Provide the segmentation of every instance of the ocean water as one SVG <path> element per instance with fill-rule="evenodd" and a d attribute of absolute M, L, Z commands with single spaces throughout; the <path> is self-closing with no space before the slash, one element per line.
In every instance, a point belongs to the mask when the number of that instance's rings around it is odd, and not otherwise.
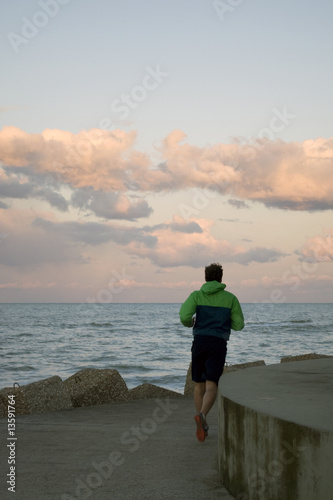
<path fill-rule="evenodd" d="M 132 388 L 145 382 L 156 384 L 183 393 L 189 363 L 192 340 L 192 329 L 182 326 L 179 320 L 179 304 L 112 304 L 0 304 L 0 388 L 11 386 L 16 382 L 22 385 L 55 375 L 65 379 L 79 370 L 88 367 L 117 369 L 126 382 L 128 387 Z M 333 355 L 333 304 L 253 304 L 242 304 L 246 326 L 241 332 L 232 331 L 228 346 L 227 363 L 234 364 L 262 359 L 268 364 L 280 363 L 280 357 L 312 352 Z"/>

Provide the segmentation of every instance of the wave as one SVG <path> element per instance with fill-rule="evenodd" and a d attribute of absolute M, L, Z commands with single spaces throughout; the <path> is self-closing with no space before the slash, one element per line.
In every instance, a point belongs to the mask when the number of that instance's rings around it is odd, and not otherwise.
<path fill-rule="evenodd" d="M 297 320 L 290 320 L 289 322 L 293 324 L 299 324 L 312 323 L 312 320 L 310 319 L 303 319 L 305 320 L 299 319 L 301 320 L 295 319 Z"/>
<path fill-rule="evenodd" d="M 115 326 L 112 323 L 108 322 L 101 323 L 97 322 L 92 322 L 88 324 L 87 325 L 87 326 L 100 327 Z"/>
<path fill-rule="evenodd" d="M 23 365 L 25 366 L 11 367 L 10 366 L 10 370 L 13 371 L 24 371 L 22 372 L 29 371 L 36 371 L 38 370 L 34 367 L 27 365 Z"/>
<path fill-rule="evenodd" d="M 148 366 L 140 365 L 134 365 L 124 364 L 124 365 L 117 363 L 119 364 L 111 364 L 113 365 L 109 367 L 112 369 L 117 369 L 121 374 L 123 369 L 124 373 L 126 371 L 132 372 L 134 373 L 136 371 L 141 373 L 142 372 L 148 372 L 152 371 L 152 368 Z"/>

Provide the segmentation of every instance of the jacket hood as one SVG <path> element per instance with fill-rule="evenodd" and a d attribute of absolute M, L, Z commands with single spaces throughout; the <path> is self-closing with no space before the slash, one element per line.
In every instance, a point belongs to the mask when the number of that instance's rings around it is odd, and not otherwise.
<path fill-rule="evenodd" d="M 201 288 L 201 291 L 207 294 L 213 294 L 220 291 L 224 290 L 226 287 L 226 285 L 222 283 L 220 283 L 216 281 L 208 281 L 210 282 L 206 282 Z"/>

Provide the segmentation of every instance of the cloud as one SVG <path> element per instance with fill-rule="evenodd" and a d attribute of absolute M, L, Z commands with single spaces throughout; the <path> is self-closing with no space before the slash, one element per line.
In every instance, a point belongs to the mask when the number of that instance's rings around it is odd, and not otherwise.
<path fill-rule="evenodd" d="M 156 283 L 148 282 L 141 282 L 133 280 L 121 280 L 116 284 L 127 288 L 142 288 L 163 289 L 161 288 L 168 289 L 176 289 L 174 288 L 186 289 L 191 288 L 189 289 L 199 288 L 202 286 L 202 282 L 197 281 L 187 282 L 189 281 L 169 282 L 160 282 Z"/>
<path fill-rule="evenodd" d="M 63 242 L 64 247 L 66 242 L 69 249 L 76 245 L 80 249 L 87 245 L 96 246 L 112 242 L 121 246 L 125 252 L 133 256 L 148 259 L 154 264 L 163 268 L 185 266 L 196 268 L 206 264 L 210 261 L 220 260 L 226 262 L 234 262 L 244 265 L 254 262 L 273 262 L 286 255 L 278 250 L 262 248 L 255 248 L 247 251 L 241 246 L 234 246 L 225 240 L 220 240 L 211 234 L 212 221 L 201 219 L 197 221 L 186 221 L 180 217 L 175 216 L 172 221 L 156 225 L 140 227 L 119 225 L 114 223 L 86 222 L 69 221 L 65 222 L 57 222 L 38 217 L 33 221 L 32 226 L 43 230 L 49 235 Z"/>
<path fill-rule="evenodd" d="M 115 191 L 123 190 L 127 187 L 125 182 L 128 178 L 127 170 L 134 171 L 145 159 L 144 155 L 136 154 L 132 165 L 130 152 L 136 136 L 135 132 L 128 133 L 118 130 L 112 132 L 98 129 L 84 130 L 76 134 L 59 130 L 45 130 L 41 133 L 29 134 L 15 127 L 4 127 L 0 132 L 0 161 L 7 167 L 33 168 L 34 172 L 45 174 L 73 187 L 92 187 L 96 189 Z"/>
<path fill-rule="evenodd" d="M 284 273 L 280 276 L 270 276 L 264 275 L 259 278 L 251 279 L 245 279 L 241 281 L 241 286 L 244 287 L 251 287 L 249 288 L 255 287 L 266 288 L 281 287 L 279 288 L 287 287 L 291 288 L 292 285 L 296 290 L 295 284 L 297 278 L 297 289 L 301 281 L 297 275 L 295 275 L 291 270 L 286 272 L 284 277 Z M 308 279 L 308 275 L 306 279 Z"/>
<path fill-rule="evenodd" d="M 276 141 L 262 140 L 254 158 L 249 159 L 247 153 L 248 145 L 232 144 L 218 144 L 205 148 L 201 148 L 179 143 L 186 137 L 181 132 L 175 131 L 169 135 L 163 143 L 162 153 L 166 160 L 164 164 L 163 175 L 172 177 L 179 188 L 192 187 L 208 188 L 223 194 L 231 194 L 238 198 L 229 200 L 231 204 L 239 208 L 244 207 L 245 199 L 260 202 L 267 206 L 293 210 L 319 210 L 333 208 L 333 139 L 318 139 L 301 143 L 286 143 L 280 140 Z"/>
<path fill-rule="evenodd" d="M 222 222 L 236 223 L 251 224 L 254 222 L 250 221 L 249 221 L 237 219 L 236 218 L 232 219 L 222 218 L 217 219 Z M 245 238 L 241 241 L 251 241 L 253 240 L 248 240 Z"/>
<path fill-rule="evenodd" d="M 173 231 L 185 233 L 189 234 L 198 233 L 202 233 L 203 231 L 200 225 L 195 221 L 189 221 L 191 222 L 186 221 L 180 217 L 176 216 L 174 216 L 173 221 L 168 224 L 165 225 L 166 229 L 168 227 Z"/>
<path fill-rule="evenodd" d="M 0 113 L 5 113 L 10 111 L 19 109 L 18 106 L 0 106 Z"/>
<path fill-rule="evenodd" d="M 55 235 L 41 233 L 30 227 L 16 232 L 9 231 L 6 239 L 1 239 L 0 266 L 5 266 L 15 268 L 35 269 L 40 268 L 48 264 L 58 265 L 67 262 L 74 262 L 77 264 L 87 263 L 89 259 L 83 255 L 81 251 Z"/>
<path fill-rule="evenodd" d="M 168 223 L 152 228 L 152 234 L 156 239 L 156 244 L 149 248 L 141 243 L 133 242 L 126 248 L 130 253 L 140 257 L 147 258 L 156 265 L 162 267 L 174 267 L 185 266 L 197 268 L 207 264 L 208 261 L 235 262 L 244 265 L 254 262 L 274 262 L 286 254 L 274 249 L 257 248 L 246 251 L 242 246 L 234 246 L 225 240 L 219 240 L 212 235 L 210 231 L 213 222 L 203 219 L 196 221 L 202 231 L 188 232 L 183 233 L 182 236 L 174 232 L 173 227 L 174 222 Z"/>
<path fill-rule="evenodd" d="M 54 187 L 50 187 L 44 178 L 33 173 L 28 170 L 22 173 L 17 171 L 15 168 L 11 171 L 7 172 L 4 170 L 0 170 L 0 198 L 24 199 L 35 198 L 45 200 L 52 206 L 61 211 L 68 211 L 68 204 L 64 197 L 59 193 L 58 193 Z"/>
<path fill-rule="evenodd" d="M 223 219 L 221 218 L 217 220 L 224 222 L 237 223 L 239 222 L 239 219 Z"/>
<path fill-rule="evenodd" d="M 325 229 L 325 235 L 319 235 L 309 238 L 303 246 L 295 252 L 300 256 L 300 261 L 319 262 L 329 262 L 333 261 L 333 228 Z"/>
<path fill-rule="evenodd" d="M 142 227 L 128 226 L 124 226 L 117 224 L 97 222 L 80 222 L 76 221 L 60 222 L 55 222 L 38 216 L 32 223 L 33 227 L 40 228 L 47 232 L 61 237 L 68 241 L 86 245 L 96 246 L 110 242 L 114 242 L 125 246 L 134 243 L 147 249 L 153 248 L 158 241 L 156 234 L 162 234 L 166 232 L 172 233 L 176 239 L 182 237 L 174 233 L 193 234 L 199 234 L 204 232 L 199 223 L 194 221 L 186 221 L 180 217 L 175 216 L 172 222 L 149 226 L 147 225 Z"/>
<path fill-rule="evenodd" d="M 0 188 L 0 198 L 27 198 L 33 194 L 34 187 L 31 183 L 25 182 L 21 182 L 17 178 L 9 177 L 5 176 L 4 172 L 0 172 L 0 181 L 1 179 Z"/>
<path fill-rule="evenodd" d="M 37 289 L 41 288 L 42 289 L 55 287 L 56 283 L 55 282 L 49 283 L 44 284 L 38 281 L 34 281 L 36 282 L 29 282 L 19 283 L 15 282 L 0 284 L 0 289 Z"/>
<path fill-rule="evenodd" d="M 41 228 L 48 233 L 59 236 L 67 241 L 85 245 L 96 246 L 110 242 L 114 242 L 123 245 L 127 245 L 135 240 L 138 244 L 144 244 L 149 248 L 156 243 L 156 238 L 148 233 L 142 228 L 119 226 L 121 225 L 112 225 L 107 223 L 93 222 L 79 222 L 75 221 L 63 222 L 55 222 L 38 217 L 31 223 L 35 227 Z"/>
<path fill-rule="evenodd" d="M 145 200 L 141 200 L 133 202 L 123 193 L 105 192 L 100 190 L 96 191 L 90 188 L 82 188 L 77 190 L 72 194 L 71 201 L 72 206 L 91 211 L 97 216 L 107 219 L 118 219 L 135 220 L 143 217 L 147 217 L 152 213 L 152 209 Z"/>
<path fill-rule="evenodd" d="M 333 166 L 333 138 L 327 139 L 319 138 L 315 140 L 305 141 L 301 143 L 286 143 L 282 141 L 263 141 L 257 155 L 253 160 L 241 165 L 242 177 L 242 183 L 237 186 L 235 191 L 240 198 L 261 202 L 268 206 L 282 209 L 314 211 L 333 208 L 333 178 L 331 174 Z"/>
<path fill-rule="evenodd" d="M 229 199 L 228 202 L 230 205 L 239 209 L 245 208 L 249 208 L 249 205 L 244 202 L 245 201 L 233 199 Z"/>
<path fill-rule="evenodd" d="M 46 201 L 52 206 L 63 212 L 67 211 L 69 206 L 69 205 L 65 198 L 59 193 L 49 188 L 43 188 L 39 189 L 34 190 L 34 196 L 41 199 Z"/>
<path fill-rule="evenodd" d="M 278 261 L 281 257 L 285 257 L 287 254 L 278 250 L 274 249 L 270 249 L 262 247 L 256 247 L 234 257 L 234 261 L 244 265 L 248 265 L 252 262 L 263 263 L 270 262 L 274 262 Z"/>
<path fill-rule="evenodd" d="M 7 168 L 0 171 L 0 198 L 25 199 L 39 199 L 47 201 L 51 206 L 63 212 L 67 211 L 71 205 L 84 211 L 96 214 L 96 216 L 108 219 L 118 219 L 135 220 L 139 218 L 146 217 L 152 213 L 152 209 L 144 199 L 134 200 L 128 197 L 125 193 L 107 192 L 98 190 L 96 191 L 91 188 L 82 188 L 74 189 L 68 202 L 60 192 L 61 186 L 57 180 L 39 173 L 35 173 L 29 166 L 23 171 L 17 167 Z"/>
<path fill-rule="evenodd" d="M 197 147 L 184 142 L 186 135 L 181 130 L 174 130 L 162 141 L 157 151 L 161 159 L 156 165 L 149 156 L 134 149 L 136 132 L 110 131 L 96 129 L 84 130 L 76 134 L 59 130 L 45 130 L 38 134 L 29 134 L 15 127 L 5 127 L 0 132 L 0 160 L 5 167 L 32 171 L 36 174 L 41 174 L 73 189 L 86 189 L 97 192 L 124 193 L 129 191 L 142 193 L 172 191 L 190 188 L 206 188 L 232 197 L 228 202 L 238 208 L 245 208 L 250 200 L 281 209 L 314 211 L 333 209 L 333 138 L 309 140 L 302 142 L 287 143 L 280 140 L 273 141 L 263 139 L 257 142 L 254 158 L 248 155 L 249 145 L 235 142 L 228 144 L 219 143 L 211 146 Z M 109 209 L 101 194 L 89 198 L 88 207 L 106 218 L 112 218 L 114 213 L 112 201 Z M 126 216 L 133 220 L 139 214 L 149 214 L 148 205 L 141 201 L 129 208 Z"/>

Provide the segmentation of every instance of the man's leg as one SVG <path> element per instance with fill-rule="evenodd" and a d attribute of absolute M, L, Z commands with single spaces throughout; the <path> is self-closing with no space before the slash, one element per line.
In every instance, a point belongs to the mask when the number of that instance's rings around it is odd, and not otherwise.
<path fill-rule="evenodd" d="M 217 384 L 212 381 L 207 381 L 203 383 L 196 383 L 194 390 L 194 398 L 197 414 L 194 418 L 197 425 L 197 429 L 196 434 L 199 441 L 203 442 L 208 434 L 208 427 L 206 417 L 208 413 L 212 407 L 215 401 L 217 393 Z"/>
<path fill-rule="evenodd" d="M 206 387 L 206 383 L 204 382 L 199 383 L 195 382 L 194 393 L 194 401 L 195 407 L 198 413 L 200 413 L 202 408 L 203 400 L 204 395 Z"/>
<path fill-rule="evenodd" d="M 202 400 L 202 405 L 199 411 L 200 412 L 206 416 L 212 407 L 216 399 L 217 393 L 217 385 L 215 382 L 207 380 L 205 384 L 205 391 Z"/>

